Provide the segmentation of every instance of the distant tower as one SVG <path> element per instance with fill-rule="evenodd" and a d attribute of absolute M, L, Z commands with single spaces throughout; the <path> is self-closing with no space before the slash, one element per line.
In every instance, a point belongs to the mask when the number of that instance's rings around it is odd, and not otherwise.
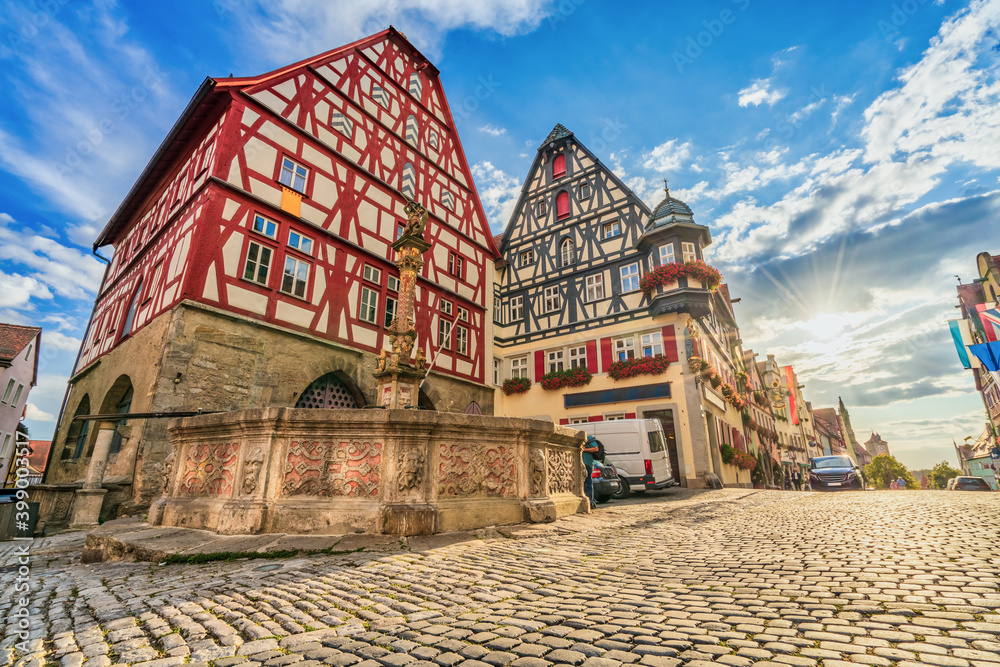
<path fill-rule="evenodd" d="M 841 428 L 848 451 L 858 464 L 862 465 L 866 462 L 861 460 L 871 457 L 865 456 L 868 450 L 863 450 L 856 438 L 855 434 L 851 425 L 848 411 L 843 402 L 842 398 L 838 397 L 839 406 L 838 411 L 841 423 Z"/>
<path fill-rule="evenodd" d="M 870 454 L 873 456 L 886 455 L 891 455 L 888 447 L 888 443 L 882 439 L 878 433 L 872 431 L 872 434 L 868 441 L 866 441 L 865 446 Z"/>

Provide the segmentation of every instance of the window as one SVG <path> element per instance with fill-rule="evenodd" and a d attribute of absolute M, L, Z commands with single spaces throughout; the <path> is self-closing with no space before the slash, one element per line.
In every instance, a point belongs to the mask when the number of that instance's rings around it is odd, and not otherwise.
<path fill-rule="evenodd" d="M 415 169 L 412 163 L 407 162 L 404 166 L 403 171 L 401 185 L 400 189 L 403 194 L 411 199 L 415 198 L 416 184 L 416 174 Z"/>
<path fill-rule="evenodd" d="M 417 121 L 414 115 L 410 114 L 407 118 L 405 126 L 405 140 L 410 144 L 415 147 L 417 146 L 419 129 Z"/>
<path fill-rule="evenodd" d="M 385 109 L 389 109 L 389 97 L 386 91 L 380 85 L 373 85 L 372 92 L 372 98 Z"/>
<path fill-rule="evenodd" d="M 527 250 L 520 253 L 519 258 L 519 267 L 523 268 L 530 266 L 534 263 L 534 254 L 533 250 Z"/>
<path fill-rule="evenodd" d="M 621 228 L 620 221 L 616 221 L 604 224 L 602 229 L 603 233 L 603 238 L 607 239 L 619 236 L 621 233 Z"/>
<path fill-rule="evenodd" d="M 301 193 L 304 193 L 308 171 L 304 166 L 300 165 L 285 157 L 282 162 L 282 165 L 279 177 L 279 182 L 288 187 Z"/>
<path fill-rule="evenodd" d="M 558 193 L 556 200 L 557 210 L 557 219 L 564 219 L 570 215 L 570 211 L 569 196 L 567 192 L 563 191 Z"/>
<path fill-rule="evenodd" d="M 649 357 L 662 354 L 663 350 L 661 333 L 655 332 L 641 335 L 641 351 L 643 357 Z"/>
<path fill-rule="evenodd" d="M 589 199 L 591 195 L 591 187 L 589 183 L 585 183 L 580 185 L 579 192 L 579 198 L 582 200 Z"/>
<path fill-rule="evenodd" d="M 669 243 L 659 247 L 660 265 L 675 263 L 674 247 L 672 243 Z"/>
<path fill-rule="evenodd" d="M 462 307 L 457 307 L 457 316 L 458 320 L 466 322 L 470 321 L 469 320 L 469 312 L 466 308 Z"/>
<path fill-rule="evenodd" d="M 619 268 L 620 272 L 622 287 L 622 293 L 632 292 L 639 289 L 639 272 L 638 263 L 633 263 Z"/>
<path fill-rule="evenodd" d="M 331 115 L 331 126 L 337 131 L 349 138 L 352 138 L 353 134 L 353 123 L 349 118 L 339 111 L 333 111 Z"/>
<path fill-rule="evenodd" d="M 586 350 L 586 346 L 579 346 L 577 347 L 570 348 L 569 353 L 569 368 L 587 368 Z"/>
<path fill-rule="evenodd" d="M 514 358 L 511 362 L 511 378 L 528 378 L 528 359 L 527 355 L 522 357 Z"/>
<path fill-rule="evenodd" d="M 310 238 L 303 236 L 297 232 L 293 231 L 289 231 L 288 246 L 305 254 L 311 254 L 313 242 Z"/>
<path fill-rule="evenodd" d="M 273 239 L 276 238 L 277 223 L 266 218 L 260 215 L 255 215 L 252 227 L 253 231 Z"/>
<path fill-rule="evenodd" d="M 430 147 L 436 150 L 439 148 L 439 136 L 435 131 L 431 130 L 428 134 L 428 143 Z"/>
<path fill-rule="evenodd" d="M 625 417 L 624 413 L 616 413 L 612 414 L 608 414 L 604 416 L 605 421 L 611 421 L 624 420 Z"/>
<path fill-rule="evenodd" d="M 388 290 L 394 292 L 399 292 L 399 280 L 397 277 L 389 275 L 387 280 Z"/>
<path fill-rule="evenodd" d="M 451 316 L 453 311 L 452 304 L 449 300 L 441 299 L 440 304 L 441 312 L 446 315 Z"/>
<path fill-rule="evenodd" d="M 421 97 L 422 85 L 419 73 L 415 72 L 411 74 L 409 79 L 408 90 L 409 93 L 418 99 Z"/>
<path fill-rule="evenodd" d="M 397 299 L 389 297 L 387 297 L 385 310 L 384 327 L 388 328 L 394 319 L 396 313 Z"/>
<path fill-rule="evenodd" d="M 361 303 L 360 307 L 359 318 L 363 321 L 375 324 L 379 293 L 366 287 L 362 287 L 361 294 Z"/>
<path fill-rule="evenodd" d="M 309 266 L 307 263 L 291 257 L 286 257 L 285 262 L 281 288 L 282 292 L 301 298 L 305 298 L 305 293 L 308 276 Z"/>
<path fill-rule="evenodd" d="M 559 155 L 554 158 L 553 165 L 553 178 L 560 178 L 566 174 L 566 159 L 565 155 Z"/>
<path fill-rule="evenodd" d="M 545 216 L 547 212 L 547 208 L 545 200 L 541 200 L 536 204 L 537 216 L 541 217 Z"/>
<path fill-rule="evenodd" d="M 523 319 L 523 296 L 513 296 L 510 300 L 510 320 L 513 322 Z"/>
<path fill-rule="evenodd" d="M 439 332 L 438 345 L 441 349 L 450 350 L 451 346 L 450 334 L 451 332 L 451 322 L 443 319 L 439 320 Z"/>
<path fill-rule="evenodd" d="M 566 267 L 575 263 L 575 246 L 572 239 L 567 238 L 562 242 L 560 255 L 561 257 L 561 266 Z"/>
<path fill-rule="evenodd" d="M 455 329 L 456 333 L 455 337 L 456 347 L 456 353 L 463 355 L 468 355 L 468 328 L 461 326 L 456 326 Z"/>
<path fill-rule="evenodd" d="M 568 421 L 569 424 L 584 424 L 589 423 L 588 417 L 570 417 Z"/>
<path fill-rule="evenodd" d="M 595 274 L 586 277 L 586 301 L 591 302 L 596 301 L 604 298 L 603 274 Z"/>
<path fill-rule="evenodd" d="M 449 253 L 448 268 L 449 274 L 450 274 L 460 279 L 464 279 L 463 267 L 464 263 L 463 258 L 455 252 L 451 251 Z"/>
<path fill-rule="evenodd" d="M 544 304 L 545 308 L 544 312 L 554 312 L 561 309 L 561 300 L 558 285 L 544 288 Z"/>
<path fill-rule="evenodd" d="M 552 373 L 550 372 L 563 371 L 564 369 L 564 354 L 562 350 L 552 351 L 547 353 L 547 372 Z"/>
<path fill-rule="evenodd" d="M 696 261 L 697 259 L 695 248 L 695 243 L 682 242 L 683 261 L 686 262 L 692 261 Z"/>
<path fill-rule="evenodd" d="M 494 322 L 498 324 L 502 324 L 502 313 L 503 315 L 502 300 L 498 297 L 494 297 L 494 305 L 493 314 Z"/>
<path fill-rule="evenodd" d="M 493 383 L 496 387 L 500 385 L 500 361 L 496 357 L 493 361 Z"/>
<path fill-rule="evenodd" d="M 381 270 L 371 265 L 365 264 L 363 271 L 363 280 L 377 284 L 381 284 Z"/>
<path fill-rule="evenodd" d="M 397 240 L 402 237 L 406 226 L 402 223 L 397 223 L 396 229 L 395 240 Z"/>
<path fill-rule="evenodd" d="M 32 344 L 29 344 L 26 349 L 26 353 L 24 358 L 26 361 L 30 359 L 33 346 Z"/>
<path fill-rule="evenodd" d="M 618 361 L 623 361 L 636 358 L 635 357 L 634 339 L 632 337 L 616 339 L 614 343 L 615 349 L 615 356 Z"/>
<path fill-rule="evenodd" d="M 122 330 L 122 337 L 129 335 L 133 329 L 135 317 L 139 303 L 141 292 L 142 294 L 142 283 L 141 280 L 136 290 L 130 303 Z"/>
<path fill-rule="evenodd" d="M 2 447 L 0 447 L 0 457 L 5 457 L 7 453 L 11 439 L 11 434 L 9 433 L 4 436 L 3 443 Z"/>
<path fill-rule="evenodd" d="M 269 269 L 271 261 L 272 249 L 252 241 L 249 244 L 243 278 L 263 286 L 267 286 Z"/>
<path fill-rule="evenodd" d="M 11 407 L 16 407 L 18 404 L 21 397 L 23 391 L 24 385 L 19 383 L 17 389 L 11 402 Z"/>
<path fill-rule="evenodd" d="M 442 190 L 441 197 L 441 202 L 444 207 L 453 212 L 454 212 L 455 208 L 455 199 L 454 195 L 451 191 L 447 190 Z"/>

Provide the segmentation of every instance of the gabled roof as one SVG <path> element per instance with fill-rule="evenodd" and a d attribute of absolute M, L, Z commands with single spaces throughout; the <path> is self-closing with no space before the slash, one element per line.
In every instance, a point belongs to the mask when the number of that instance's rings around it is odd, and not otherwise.
<path fill-rule="evenodd" d="M 38 327 L 32 327 L 10 324 L 0 324 L 0 368 L 11 366 L 14 359 L 24 350 L 27 345 L 41 333 L 42 329 Z M 38 356 L 36 347 L 32 380 L 33 387 L 37 380 L 37 368 Z"/>
<path fill-rule="evenodd" d="M 538 149 L 539 151 L 547 147 L 549 143 L 566 137 L 573 136 L 573 133 L 565 127 L 559 123 L 557 123 L 549 134 L 541 144 Z"/>
<path fill-rule="evenodd" d="M 29 453 L 28 458 L 29 466 L 40 473 L 44 472 L 47 463 L 49 450 L 51 447 L 52 441 L 34 440 L 29 440 Z"/>

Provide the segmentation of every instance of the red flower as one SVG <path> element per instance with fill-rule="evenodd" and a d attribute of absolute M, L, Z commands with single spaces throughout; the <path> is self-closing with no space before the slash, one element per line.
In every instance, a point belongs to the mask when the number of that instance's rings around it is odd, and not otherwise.
<path fill-rule="evenodd" d="M 645 357 L 614 362 L 608 369 L 608 374 L 612 379 L 617 380 L 632 378 L 644 374 L 657 375 L 665 372 L 670 363 L 668 359 L 662 355 L 656 355 L 649 357 Z"/>
<path fill-rule="evenodd" d="M 590 383 L 592 376 L 590 372 L 585 368 L 579 367 L 561 371 L 553 371 L 543 376 L 539 381 L 542 387 L 547 390 L 553 390 L 565 387 L 576 387 L 583 386 Z"/>
<path fill-rule="evenodd" d="M 531 385 L 531 381 L 526 378 L 509 378 L 503 382 L 501 389 L 504 395 L 509 395 L 529 392 Z"/>
<path fill-rule="evenodd" d="M 670 263 L 661 265 L 644 275 L 640 281 L 640 288 L 648 299 L 655 289 L 676 282 L 680 276 L 687 276 L 697 279 L 708 289 L 714 292 L 722 282 L 721 273 L 716 269 L 708 265 L 702 260 L 696 260 L 683 263 Z"/>

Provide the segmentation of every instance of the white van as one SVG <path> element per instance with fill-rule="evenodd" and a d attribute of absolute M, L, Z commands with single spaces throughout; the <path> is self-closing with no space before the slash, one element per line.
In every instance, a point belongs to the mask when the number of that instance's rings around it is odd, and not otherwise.
<path fill-rule="evenodd" d="M 604 444 L 606 457 L 617 467 L 620 476 L 630 488 L 622 490 L 624 496 L 630 491 L 636 491 L 667 488 L 676 485 L 671 469 L 669 457 L 661 424 L 657 419 L 624 419 L 570 425 L 596 437 Z"/>

